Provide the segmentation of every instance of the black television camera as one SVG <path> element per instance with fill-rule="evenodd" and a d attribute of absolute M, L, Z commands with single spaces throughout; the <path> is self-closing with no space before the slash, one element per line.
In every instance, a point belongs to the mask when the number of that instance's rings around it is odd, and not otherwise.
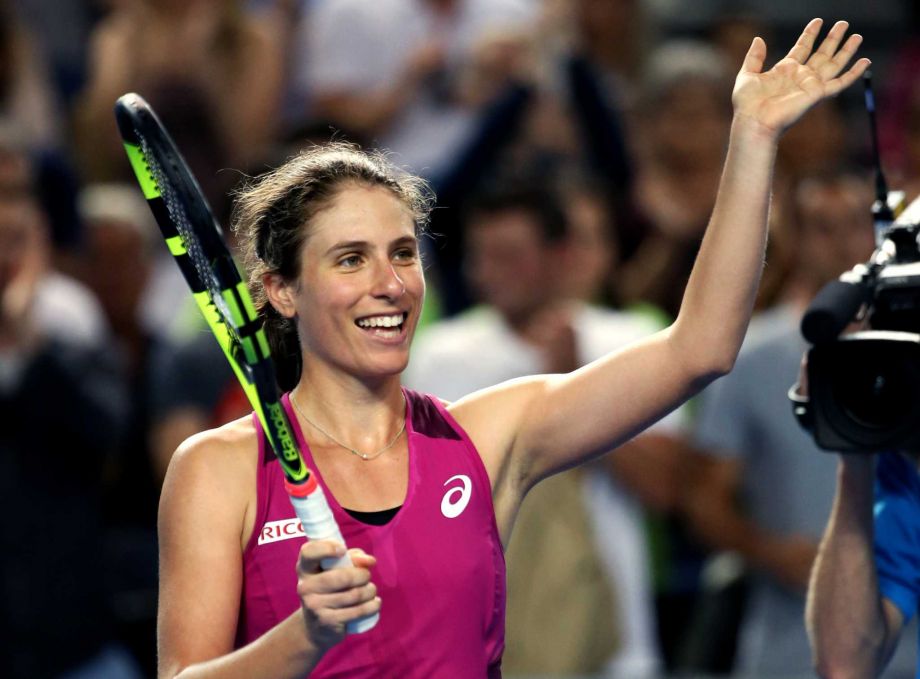
<path fill-rule="evenodd" d="M 870 115 L 876 158 L 876 200 L 872 207 L 875 224 L 876 249 L 865 264 L 860 264 L 823 288 L 806 311 L 801 326 L 803 337 L 813 345 L 808 352 L 808 399 L 789 391 L 797 418 L 810 429 L 818 446 L 832 451 L 869 453 L 897 449 L 920 449 L 920 241 L 920 198 L 904 209 L 904 193 L 888 192 L 878 158 L 871 85 L 866 77 L 866 104 Z M 867 322 L 870 329 L 843 335 L 839 334 L 853 322 Z"/>

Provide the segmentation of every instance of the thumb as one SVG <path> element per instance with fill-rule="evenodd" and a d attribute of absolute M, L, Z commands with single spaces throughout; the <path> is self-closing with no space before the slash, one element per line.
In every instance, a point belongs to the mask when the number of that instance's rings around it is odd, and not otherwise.
<path fill-rule="evenodd" d="M 767 49 L 766 44 L 763 39 L 759 37 L 755 37 L 744 59 L 741 70 L 743 72 L 756 74 L 762 72 L 767 53 Z"/>

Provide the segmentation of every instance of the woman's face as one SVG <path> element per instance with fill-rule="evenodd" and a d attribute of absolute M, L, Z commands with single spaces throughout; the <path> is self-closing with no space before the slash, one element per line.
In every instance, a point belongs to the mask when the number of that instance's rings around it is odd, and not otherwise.
<path fill-rule="evenodd" d="M 384 188 L 351 184 L 344 187 L 332 198 L 331 203 L 313 217 L 301 256 L 301 271 L 297 284 L 292 290 L 290 312 L 296 315 L 301 341 L 307 352 L 306 361 L 314 357 L 360 378 L 371 378 L 399 374 L 408 363 L 409 349 L 424 299 L 425 286 L 412 214 L 400 200 Z"/>

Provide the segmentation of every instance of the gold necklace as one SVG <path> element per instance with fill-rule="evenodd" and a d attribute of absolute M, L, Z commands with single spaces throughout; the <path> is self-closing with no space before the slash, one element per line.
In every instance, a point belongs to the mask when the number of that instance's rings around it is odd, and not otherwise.
<path fill-rule="evenodd" d="M 290 401 L 298 413 L 312 426 L 321 433 L 340 447 L 342 447 L 363 460 L 368 461 L 375 459 L 380 456 L 394 445 L 404 432 L 406 428 L 406 423 L 405 418 L 400 429 L 394 437 L 385 446 L 373 453 L 369 454 L 363 453 L 344 443 L 339 440 L 310 419 L 300 408 L 294 398 L 289 398 Z"/>

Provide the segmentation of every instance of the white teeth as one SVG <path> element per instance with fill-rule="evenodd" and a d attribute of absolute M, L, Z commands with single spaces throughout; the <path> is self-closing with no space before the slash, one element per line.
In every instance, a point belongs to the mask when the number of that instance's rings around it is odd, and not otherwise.
<path fill-rule="evenodd" d="M 404 314 L 395 314 L 397 315 L 385 316 L 378 316 L 359 319 L 356 323 L 361 327 L 367 328 L 380 327 L 385 327 L 387 328 L 397 326 L 403 323 L 404 319 Z"/>

